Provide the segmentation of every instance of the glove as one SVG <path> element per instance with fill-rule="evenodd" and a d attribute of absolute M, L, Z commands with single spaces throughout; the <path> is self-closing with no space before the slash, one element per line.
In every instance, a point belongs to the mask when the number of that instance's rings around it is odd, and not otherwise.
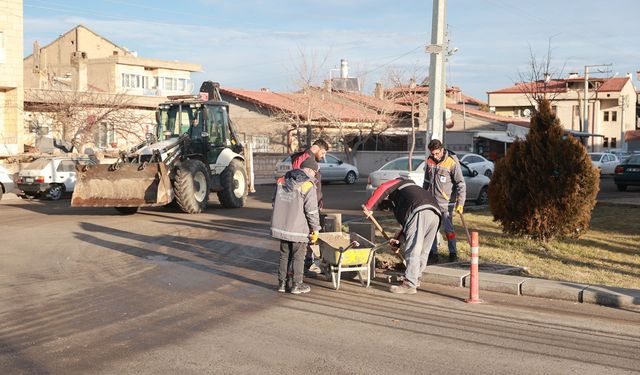
<path fill-rule="evenodd" d="M 397 253 L 399 251 L 400 245 L 400 241 L 394 238 L 390 239 L 389 240 L 389 244 L 392 250 Z"/>
<path fill-rule="evenodd" d="M 319 232 L 317 231 L 312 231 L 309 236 L 311 245 L 312 244 L 315 244 L 317 241 L 319 237 Z"/>
<path fill-rule="evenodd" d="M 455 213 L 456 212 L 462 215 L 464 210 L 463 206 L 461 205 L 456 205 L 455 209 Z"/>

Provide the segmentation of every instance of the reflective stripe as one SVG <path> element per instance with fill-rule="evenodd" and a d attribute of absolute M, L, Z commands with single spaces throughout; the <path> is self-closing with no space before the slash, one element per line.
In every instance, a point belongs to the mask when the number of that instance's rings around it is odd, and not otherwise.
<path fill-rule="evenodd" d="M 293 232 L 286 231 L 279 229 L 275 228 L 271 228 L 271 230 L 275 233 L 292 236 L 299 236 L 306 237 L 310 234 L 309 233 Z"/>

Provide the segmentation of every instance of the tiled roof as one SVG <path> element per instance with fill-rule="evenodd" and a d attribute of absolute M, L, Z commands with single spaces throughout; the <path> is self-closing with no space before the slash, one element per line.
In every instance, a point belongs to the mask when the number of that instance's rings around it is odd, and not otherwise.
<path fill-rule="evenodd" d="M 518 83 L 514 86 L 502 89 L 491 91 L 487 93 L 491 94 L 497 94 L 528 93 L 534 92 L 559 93 L 567 91 L 566 86 L 565 80 L 552 80 L 545 83 L 544 81 L 528 82 L 522 82 Z"/>
<path fill-rule="evenodd" d="M 220 88 L 221 93 L 276 111 L 280 111 L 296 115 L 305 120 L 319 121 L 324 120 L 333 121 L 356 122 L 374 122 L 384 120 L 377 112 L 358 105 L 345 100 L 340 100 L 327 92 L 322 92 L 318 90 L 312 95 L 307 95 L 300 93 L 279 93 L 267 91 L 257 91 L 228 88 Z M 309 105 L 309 101 L 311 101 L 311 111 L 310 118 L 307 118 L 307 112 Z"/>
<path fill-rule="evenodd" d="M 403 105 L 396 102 L 392 102 L 388 100 L 384 100 L 371 96 L 363 95 L 359 93 L 347 92 L 334 92 L 331 94 L 364 105 L 373 110 L 375 110 L 380 113 L 389 113 L 406 112 L 411 110 L 410 106 Z"/>
<path fill-rule="evenodd" d="M 499 122 L 507 124 L 509 123 L 520 126 L 529 127 L 531 122 L 527 120 L 520 120 L 513 118 L 509 117 L 501 116 L 491 113 L 479 110 L 470 108 L 465 108 L 460 104 L 447 103 L 446 107 L 453 111 L 460 112 L 464 112 L 468 115 L 474 116 L 488 120 L 493 121 Z"/>
<path fill-rule="evenodd" d="M 640 130 L 633 130 L 631 131 L 626 131 L 625 134 L 625 141 L 638 140 L 640 140 Z"/>
<path fill-rule="evenodd" d="M 621 91 L 626 84 L 630 79 L 629 77 L 615 77 L 607 80 L 598 88 L 597 92 L 617 92 Z"/>
<path fill-rule="evenodd" d="M 579 83 L 584 81 L 584 77 L 577 77 L 573 78 L 552 80 L 546 83 L 544 81 L 526 82 L 521 82 L 511 87 L 496 90 L 488 92 L 488 94 L 507 94 L 530 93 L 534 92 L 559 93 L 567 92 L 567 83 Z M 597 90 L 599 92 L 618 92 L 622 90 L 630 78 L 626 77 L 621 77 L 605 78 L 596 77 L 588 79 L 591 82 L 596 82 L 601 83 Z"/>

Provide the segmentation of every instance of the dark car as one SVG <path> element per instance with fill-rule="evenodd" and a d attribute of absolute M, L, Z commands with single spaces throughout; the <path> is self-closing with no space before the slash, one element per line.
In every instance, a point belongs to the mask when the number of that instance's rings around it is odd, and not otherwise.
<path fill-rule="evenodd" d="M 636 186 L 640 186 L 640 155 L 632 155 L 626 159 L 620 164 L 615 168 L 614 175 L 614 181 L 619 191 L 625 191 L 629 185 Z"/>

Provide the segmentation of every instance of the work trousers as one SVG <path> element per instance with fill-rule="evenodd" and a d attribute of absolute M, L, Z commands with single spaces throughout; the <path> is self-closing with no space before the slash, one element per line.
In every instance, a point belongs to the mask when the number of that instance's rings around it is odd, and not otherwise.
<path fill-rule="evenodd" d="M 405 251 L 406 269 L 405 278 L 413 287 L 417 286 L 418 279 L 422 274 L 426 268 L 429 254 L 438 229 L 440 219 L 436 213 L 431 210 L 426 209 L 415 214 L 410 221 L 404 226 L 405 242 Z"/>
<path fill-rule="evenodd" d="M 440 208 L 442 215 L 442 221 L 443 227 L 447 241 L 448 245 L 448 250 L 450 255 L 457 255 L 457 244 L 455 230 L 453 224 L 454 204 L 450 204 L 445 206 L 441 206 Z M 435 237 L 432 245 L 431 252 L 432 256 L 438 256 L 438 241 Z"/>
<path fill-rule="evenodd" d="M 304 265 L 304 260 L 307 246 L 306 242 L 293 242 L 284 240 L 280 240 L 280 255 L 278 275 L 278 280 L 282 281 L 286 280 L 290 265 L 292 265 L 293 275 L 293 282 L 296 284 L 302 283 L 303 279 Z"/>

